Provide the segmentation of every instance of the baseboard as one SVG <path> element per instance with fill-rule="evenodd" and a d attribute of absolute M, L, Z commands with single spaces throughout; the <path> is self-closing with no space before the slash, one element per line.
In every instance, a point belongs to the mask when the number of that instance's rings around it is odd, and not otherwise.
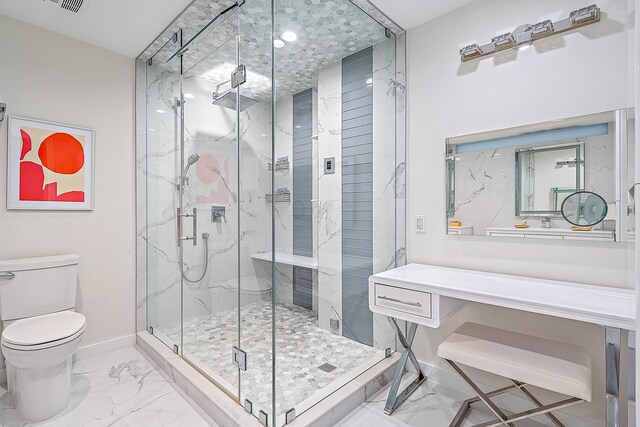
<path fill-rule="evenodd" d="M 81 347 L 73 356 L 73 360 L 74 362 L 97 356 L 106 353 L 114 351 L 123 348 L 132 346 L 135 344 L 136 338 L 135 334 L 132 334 L 105 341 Z"/>

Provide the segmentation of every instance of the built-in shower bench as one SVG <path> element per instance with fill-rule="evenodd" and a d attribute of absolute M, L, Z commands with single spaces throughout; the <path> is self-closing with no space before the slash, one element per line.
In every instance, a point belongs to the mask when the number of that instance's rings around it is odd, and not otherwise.
<path fill-rule="evenodd" d="M 281 264 L 289 265 L 313 269 L 316 270 L 318 267 L 318 262 L 317 258 L 303 256 L 284 253 L 276 252 L 275 255 L 275 262 Z M 253 259 L 261 260 L 271 262 L 273 259 L 273 252 L 265 252 L 263 253 L 257 253 L 252 255 Z"/>

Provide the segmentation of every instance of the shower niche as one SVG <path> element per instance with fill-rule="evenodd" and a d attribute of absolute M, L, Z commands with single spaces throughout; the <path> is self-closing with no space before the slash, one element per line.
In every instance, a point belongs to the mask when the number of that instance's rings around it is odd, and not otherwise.
<path fill-rule="evenodd" d="M 396 134 L 397 108 L 403 101 L 397 80 L 405 64 L 397 63 L 396 35 L 347 0 L 309 5 L 301 1 L 274 1 L 275 15 L 271 15 L 272 1 L 258 0 L 231 7 L 197 28 L 183 28 L 144 61 L 146 128 L 146 152 L 143 157 L 146 225 L 144 232 L 146 329 L 267 425 L 281 426 L 327 397 L 396 350 L 395 335 L 385 318 L 374 315 L 368 308 L 368 276 L 402 263 L 396 211 L 400 202 L 395 191 L 404 185 L 396 174 L 404 143 Z M 331 170 L 325 168 L 325 158 L 333 158 Z M 320 15 L 333 25 L 318 24 Z"/>

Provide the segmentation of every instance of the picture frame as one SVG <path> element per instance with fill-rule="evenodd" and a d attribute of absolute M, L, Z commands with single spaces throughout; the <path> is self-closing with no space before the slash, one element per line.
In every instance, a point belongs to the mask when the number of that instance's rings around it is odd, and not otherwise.
<path fill-rule="evenodd" d="M 94 192 L 94 131 L 86 128 L 21 117 L 11 116 L 9 120 L 8 132 L 7 183 L 7 210 L 52 210 L 59 211 L 74 210 L 89 211 L 93 210 Z"/>

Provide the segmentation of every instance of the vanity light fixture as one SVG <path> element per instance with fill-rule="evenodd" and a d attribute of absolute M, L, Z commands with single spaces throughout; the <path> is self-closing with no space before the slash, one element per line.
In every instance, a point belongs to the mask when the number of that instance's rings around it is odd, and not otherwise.
<path fill-rule="evenodd" d="M 510 32 L 492 38 L 491 43 L 493 45 L 496 52 L 507 49 L 513 48 L 515 44 L 515 39 L 512 33 Z"/>
<path fill-rule="evenodd" d="M 551 20 L 546 20 L 536 24 L 531 27 L 530 31 L 531 35 L 534 40 L 540 39 L 548 36 L 552 34 L 554 30 L 553 24 Z"/>
<path fill-rule="evenodd" d="M 460 49 L 459 52 L 462 62 L 470 61 L 477 58 L 486 56 L 512 48 L 520 50 L 528 48 L 532 42 L 557 34 L 600 21 L 600 8 L 593 4 L 593 5 L 576 10 L 570 13 L 569 17 L 559 21 L 554 22 L 549 19 L 536 23 L 535 25 L 525 24 L 518 27 L 512 32 L 502 34 L 492 38 L 491 42 L 483 45 L 476 43 L 471 44 Z"/>
<path fill-rule="evenodd" d="M 590 23 L 597 22 L 600 20 L 600 10 L 595 4 L 587 7 L 576 10 L 570 13 L 570 18 L 571 24 L 575 27 L 586 25 Z"/>
<path fill-rule="evenodd" d="M 473 44 L 464 47 L 460 49 L 460 54 L 462 61 L 467 61 L 484 55 L 483 51 L 478 44 Z"/>

